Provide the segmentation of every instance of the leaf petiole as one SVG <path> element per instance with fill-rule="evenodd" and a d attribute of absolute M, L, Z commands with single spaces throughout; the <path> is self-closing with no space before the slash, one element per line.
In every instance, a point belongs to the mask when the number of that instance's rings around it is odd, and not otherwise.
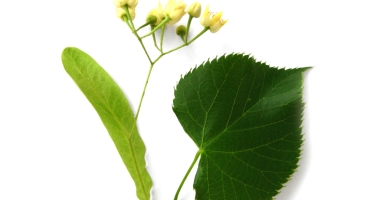
<path fill-rule="evenodd" d="M 204 151 L 200 150 L 199 150 L 196 154 L 194 159 L 191 165 L 185 175 L 179 186 L 179 188 L 178 188 L 174 198 L 174 200 L 177 200 L 181 189 L 183 185 L 191 171 L 198 159 L 202 153 Z"/>

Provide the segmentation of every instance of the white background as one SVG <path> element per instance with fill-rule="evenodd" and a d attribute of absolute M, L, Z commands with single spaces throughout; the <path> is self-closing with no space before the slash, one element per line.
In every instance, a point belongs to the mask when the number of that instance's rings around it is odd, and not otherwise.
<path fill-rule="evenodd" d="M 244 52 L 273 66 L 286 67 L 315 66 L 305 74 L 304 97 L 306 104 L 304 127 L 305 141 L 300 167 L 281 194 L 277 196 L 277 200 L 364 199 L 379 199 L 380 160 L 379 96 L 380 54 L 379 6 L 376 1 L 285 0 L 271 1 L 227 1 L 205 0 L 203 6 L 210 4 L 213 11 L 223 10 L 228 22 L 217 34 L 207 33 L 190 46 L 165 57 L 159 62 L 153 72 L 139 119 L 140 132 L 146 144 L 148 169 L 154 179 L 153 200 L 164 200 L 173 199 L 177 187 L 196 153 L 197 148 L 184 132 L 171 109 L 174 88 L 181 75 L 206 59 L 234 52 Z M 135 111 L 148 69 L 148 64 L 141 48 L 126 26 L 114 16 L 114 7 L 111 1 L 76 0 L 54 1 L 43 0 L 27 1 L 0 0 L 0 199 L 9 200 L 36 199 L 40 200 L 127 199 L 136 199 L 133 183 L 96 112 L 64 70 L 59 56 L 66 46 L 76 46 L 87 52 L 99 62 L 123 88 Z M 156 1 L 141 0 L 136 10 L 135 24 L 142 24 L 148 11 L 156 5 Z M 181 193 L 181 200 L 195 199 L 192 190 L 193 172 Z M 179 44 L 178 36 L 167 33 L 166 47 Z M 196 20 L 193 24 L 192 36 L 202 28 Z M 167 32 L 174 30 L 168 27 Z M 151 44 L 149 37 L 147 45 Z"/>

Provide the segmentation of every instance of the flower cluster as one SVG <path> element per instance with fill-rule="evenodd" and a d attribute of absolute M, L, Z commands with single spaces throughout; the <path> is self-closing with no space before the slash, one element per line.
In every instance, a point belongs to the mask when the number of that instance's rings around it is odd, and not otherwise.
<path fill-rule="evenodd" d="M 183 0 L 168 0 L 164 8 L 159 1 L 157 8 L 153 8 L 148 14 L 146 19 L 147 23 L 153 26 L 158 26 L 166 24 L 173 25 L 180 21 L 185 14 L 189 14 L 189 22 L 193 18 L 198 18 L 201 16 L 201 12 L 202 8 L 200 3 L 196 2 L 187 7 Z M 210 30 L 210 32 L 214 33 L 216 32 L 227 23 L 228 20 L 221 19 L 222 15 L 222 12 L 213 13 L 209 11 L 209 6 L 207 6 L 200 20 L 201 25 Z M 139 0 L 113 0 L 116 7 L 116 15 L 124 21 L 128 11 L 130 18 L 129 20 L 133 20 L 135 17 L 135 8 Z"/>

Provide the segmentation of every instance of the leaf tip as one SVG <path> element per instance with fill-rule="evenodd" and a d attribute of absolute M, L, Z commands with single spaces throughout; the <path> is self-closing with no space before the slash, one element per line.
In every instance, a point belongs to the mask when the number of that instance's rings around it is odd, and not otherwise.
<path fill-rule="evenodd" d="M 74 47 L 68 47 L 64 48 L 64 50 L 62 51 L 62 55 L 68 54 L 72 52 L 74 50 L 80 50 L 78 48 Z"/>
<path fill-rule="evenodd" d="M 72 58 L 72 55 L 74 51 L 81 51 L 81 50 L 75 47 L 67 47 L 63 49 L 61 56 L 62 61 L 65 62 L 67 59 Z"/>

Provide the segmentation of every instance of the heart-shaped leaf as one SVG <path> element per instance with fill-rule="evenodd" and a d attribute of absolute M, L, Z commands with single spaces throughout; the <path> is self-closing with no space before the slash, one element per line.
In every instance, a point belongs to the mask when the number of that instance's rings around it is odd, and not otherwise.
<path fill-rule="evenodd" d="M 138 132 L 135 121 L 133 112 L 124 94 L 117 84 L 101 66 L 92 58 L 87 54 L 79 49 L 70 47 L 65 49 L 62 54 L 62 61 L 65 69 L 81 90 L 93 106 L 107 129 L 114 143 L 136 186 L 136 194 L 139 199 L 150 200 L 150 192 L 152 185 L 152 181 L 146 169 L 145 154 L 145 146 Z"/>
<path fill-rule="evenodd" d="M 263 200 L 272 199 L 279 191 L 295 170 L 301 153 L 302 137 L 301 128 L 303 107 L 302 94 L 303 73 L 307 68 L 288 69 L 288 70 L 269 67 L 266 63 L 257 62 L 250 56 L 239 54 L 232 54 L 202 64 L 188 73 L 181 79 L 176 88 L 173 109 L 185 131 L 198 146 L 201 156 L 194 183 L 197 200 L 211 200 L 222 199 L 229 200 L 258 199 Z"/>

